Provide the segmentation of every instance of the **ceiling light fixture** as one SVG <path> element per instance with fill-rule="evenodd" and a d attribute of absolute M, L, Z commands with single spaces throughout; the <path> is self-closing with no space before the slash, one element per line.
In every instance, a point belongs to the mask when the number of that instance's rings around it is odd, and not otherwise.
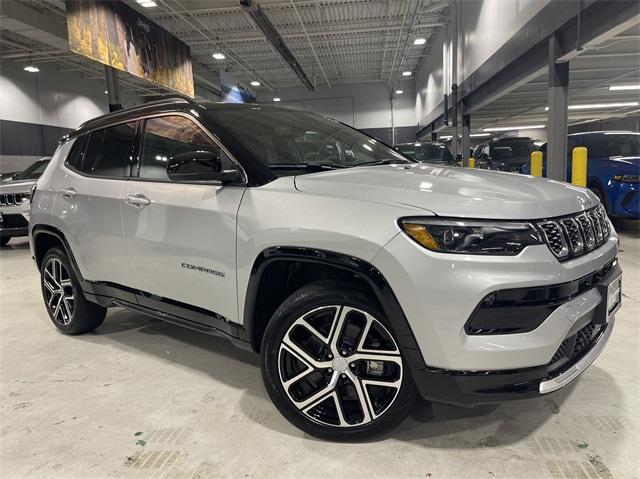
<path fill-rule="evenodd" d="M 105 89 L 104 94 L 108 94 L 108 90 L 106 90 Z"/>
<path fill-rule="evenodd" d="M 403 94 L 403 90 L 399 89 L 394 92 L 398 95 L 399 95 Z"/>
<path fill-rule="evenodd" d="M 273 98 L 274 103 L 275 102 L 279 102 L 281 101 L 280 97 L 277 97 L 277 96 Z"/>
<path fill-rule="evenodd" d="M 450 135 L 446 135 L 442 136 L 439 136 L 439 139 L 442 140 L 448 140 L 452 139 L 452 136 Z"/>
<path fill-rule="evenodd" d="M 640 90 L 640 84 L 628 84 L 624 85 L 611 85 L 609 88 L 610 91 L 617 91 L 636 90 Z"/>
<path fill-rule="evenodd" d="M 136 0 L 138 4 L 140 4 L 142 7 L 147 8 L 156 7 L 157 5 L 157 3 L 155 1 L 151 0 Z"/>
<path fill-rule="evenodd" d="M 223 60 L 227 57 L 222 53 L 220 52 L 216 52 L 212 54 L 212 57 L 217 60 Z"/>
<path fill-rule="evenodd" d="M 426 44 L 426 39 L 424 38 L 416 38 L 414 41 L 414 45 L 422 45 Z"/>
<path fill-rule="evenodd" d="M 412 72 L 410 71 L 403 71 L 402 74 L 402 76 L 411 76 Z"/>
<path fill-rule="evenodd" d="M 469 135 L 471 136 L 469 137 L 486 137 L 493 136 L 489 133 L 474 133 Z"/>
<path fill-rule="evenodd" d="M 595 109 L 618 108 L 639 106 L 639 102 L 615 102 L 613 103 L 607 103 L 585 104 L 579 104 L 569 105 L 568 108 L 570 110 L 588 110 Z M 545 111 L 549 111 L 549 106 L 545 107 Z"/>
<path fill-rule="evenodd" d="M 32 64 L 28 64 L 28 65 L 24 67 L 24 70 L 31 73 L 36 73 L 40 71 L 40 70 L 37 66 Z"/>
<path fill-rule="evenodd" d="M 255 87 L 259 86 L 262 84 L 258 81 L 254 80 L 255 81 L 251 81 L 250 84 Z"/>
<path fill-rule="evenodd" d="M 533 129 L 537 129 L 546 128 L 546 125 L 527 125 L 523 126 L 516 126 L 496 127 L 484 128 L 483 131 L 486 132 L 497 132 L 517 130 Z"/>

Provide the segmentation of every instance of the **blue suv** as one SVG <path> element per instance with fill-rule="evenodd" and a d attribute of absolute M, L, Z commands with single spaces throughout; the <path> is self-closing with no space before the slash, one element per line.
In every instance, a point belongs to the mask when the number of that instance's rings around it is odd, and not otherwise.
<path fill-rule="evenodd" d="M 626 132 L 600 131 L 576 133 L 568 136 L 567 150 L 568 158 L 567 181 L 571 181 L 571 153 L 574 147 L 585 146 L 588 151 L 587 185 L 600 199 L 605 206 L 609 215 L 617 218 L 640 219 L 640 133 Z M 539 147 L 544 156 L 544 166 L 546 171 L 546 143 Z M 522 172 L 529 175 L 531 165 L 527 164 L 523 167 Z"/>

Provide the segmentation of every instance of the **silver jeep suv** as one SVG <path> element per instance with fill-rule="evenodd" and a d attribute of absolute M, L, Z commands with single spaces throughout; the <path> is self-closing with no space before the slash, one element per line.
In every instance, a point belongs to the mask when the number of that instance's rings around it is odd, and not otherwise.
<path fill-rule="evenodd" d="M 418 393 L 428 400 L 468 406 L 546 394 L 567 385 L 593 362 L 608 341 L 621 298 L 621 272 L 617 260 L 617 236 L 597 198 L 589 191 L 563 183 L 507 173 L 417 163 L 371 137 L 338 122 L 314 114 L 263 105 L 202 104 L 179 99 L 153 103 L 90 120 L 63 140 L 33 194 L 30 230 L 32 254 L 41 273 L 43 298 L 54 325 L 65 334 L 81 334 L 100 326 L 110 306 L 121 306 L 206 333 L 222 336 L 261 355 L 264 384 L 275 405 L 288 420 L 311 435 L 329 439 L 361 439 L 392 428 L 406 417 Z"/>

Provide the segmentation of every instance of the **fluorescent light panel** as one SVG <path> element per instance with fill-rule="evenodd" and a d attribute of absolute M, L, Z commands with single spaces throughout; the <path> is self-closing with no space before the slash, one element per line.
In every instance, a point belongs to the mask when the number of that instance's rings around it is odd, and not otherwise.
<path fill-rule="evenodd" d="M 24 67 L 24 70 L 28 72 L 35 73 L 40 71 L 38 67 L 34 65 L 28 65 Z"/>
<path fill-rule="evenodd" d="M 275 102 L 279 102 L 281 101 L 280 97 L 274 97 L 273 100 Z"/>
<path fill-rule="evenodd" d="M 256 87 L 261 85 L 262 84 L 258 81 L 254 81 L 256 80 L 252 81 L 249 83 L 253 86 L 257 86 Z"/>
<path fill-rule="evenodd" d="M 403 71 L 402 76 L 411 76 L 412 72 L 410 71 Z"/>
<path fill-rule="evenodd" d="M 639 106 L 640 102 L 615 102 L 613 103 L 607 103 L 585 104 L 576 104 L 568 106 L 568 110 L 588 110 L 595 109 L 618 108 Z M 545 111 L 549 111 L 549 106 L 545 107 Z"/>
<path fill-rule="evenodd" d="M 527 125 L 523 126 L 514 126 L 496 127 L 484 128 L 483 131 L 486 132 L 492 132 L 511 131 L 515 130 L 536 129 L 545 128 L 545 125 Z"/>
<path fill-rule="evenodd" d="M 414 45 L 422 45 L 426 44 L 426 39 L 424 38 L 416 38 L 414 41 Z"/>
<path fill-rule="evenodd" d="M 469 135 L 471 136 L 469 137 L 486 137 L 493 136 L 489 133 L 474 133 Z"/>
<path fill-rule="evenodd" d="M 403 94 L 403 90 L 399 89 L 394 92 L 398 95 L 399 95 Z"/>
<path fill-rule="evenodd" d="M 640 90 L 640 84 L 628 84 L 624 85 L 611 85 L 608 90 L 615 91 L 638 90 Z"/>
<path fill-rule="evenodd" d="M 216 52 L 212 54 L 212 57 L 217 60 L 222 60 L 226 58 L 224 54 L 219 52 Z"/>

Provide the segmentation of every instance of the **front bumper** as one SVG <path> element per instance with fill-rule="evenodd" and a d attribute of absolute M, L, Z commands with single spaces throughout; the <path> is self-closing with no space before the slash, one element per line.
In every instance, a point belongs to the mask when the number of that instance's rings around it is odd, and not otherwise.
<path fill-rule="evenodd" d="M 0 212 L 0 237 L 15 237 L 28 236 L 28 231 L 29 217 L 28 212 L 23 212 L 21 208 L 15 207 L 17 208 L 3 208 Z"/>
<path fill-rule="evenodd" d="M 548 392 L 556 386 L 562 387 L 578 375 L 601 351 L 611 332 L 612 321 L 605 327 L 599 324 L 587 347 L 561 361 L 558 355 L 567 341 L 592 322 L 603 304 L 605 295 L 599 287 L 582 288 L 556 306 L 544 321 L 532 330 L 513 334 L 469 334 L 465 327 L 474 310 L 489 293 L 516 288 L 532 288 L 575 283 L 597 271 L 606 270 L 606 280 L 620 274 L 620 267 L 614 261 L 617 254 L 617 238 L 614 232 L 609 240 L 592 252 L 562 263 L 556 260 L 546 246 L 529 247 L 516 257 L 487 257 L 433 253 L 413 243 L 400 233 L 374 259 L 374 264 L 388 280 L 404 312 L 423 359 L 422 367 L 416 367 L 416 360 L 411 363 L 413 375 L 422 395 L 429 400 L 467 406 L 533 396 Z M 606 269 L 610 264 L 615 264 L 614 268 Z"/>

